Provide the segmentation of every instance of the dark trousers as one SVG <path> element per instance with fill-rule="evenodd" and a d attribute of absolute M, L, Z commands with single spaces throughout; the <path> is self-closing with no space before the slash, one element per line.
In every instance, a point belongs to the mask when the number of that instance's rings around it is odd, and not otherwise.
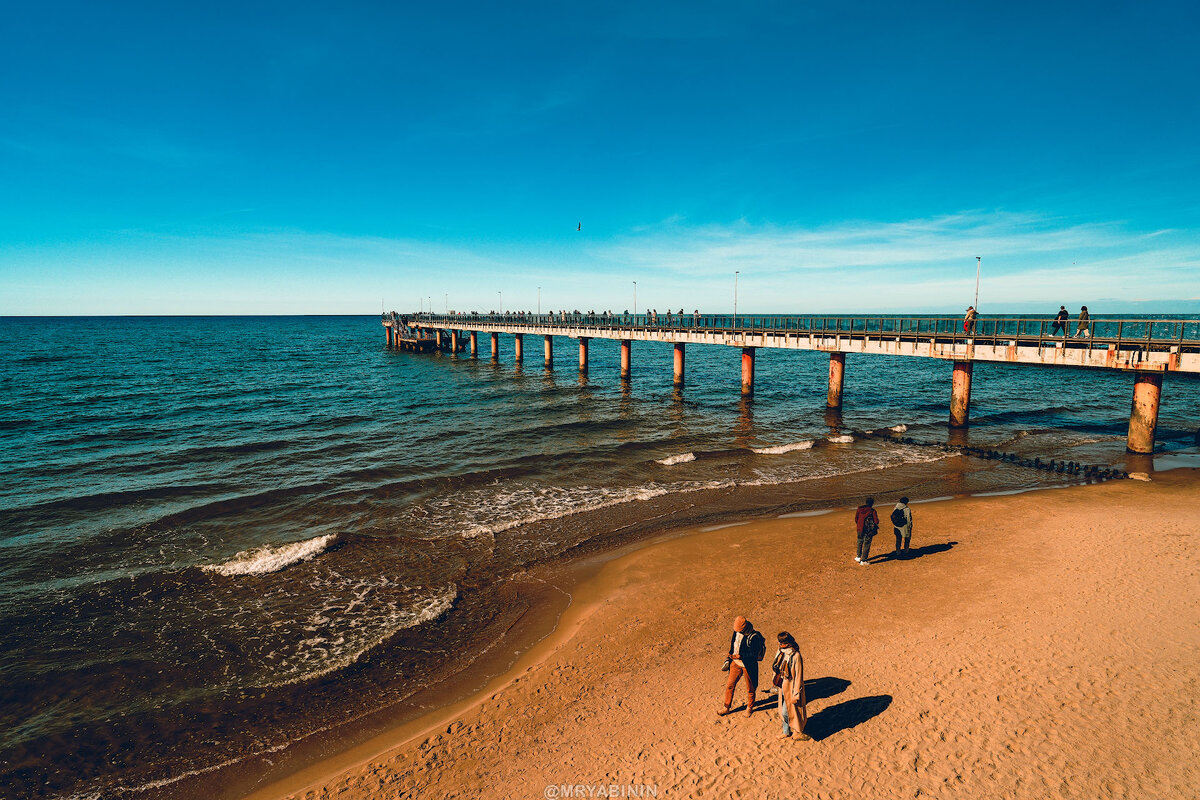
<path fill-rule="evenodd" d="M 873 534 L 867 533 L 859 533 L 857 543 L 857 557 L 864 561 L 869 560 L 869 553 Z"/>
<path fill-rule="evenodd" d="M 901 528 L 894 527 L 894 533 L 896 541 L 895 551 L 907 550 L 909 549 L 911 538 L 911 533 L 907 538 L 903 534 Z"/>

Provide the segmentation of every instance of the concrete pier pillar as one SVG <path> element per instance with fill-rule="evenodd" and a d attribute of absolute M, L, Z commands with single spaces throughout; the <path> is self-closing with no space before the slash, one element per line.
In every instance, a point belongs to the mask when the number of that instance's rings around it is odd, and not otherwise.
<path fill-rule="evenodd" d="M 436 332 L 436 345 L 439 350 L 441 350 L 443 346 L 443 331 L 439 329 Z"/>
<path fill-rule="evenodd" d="M 685 363 L 685 345 L 681 342 L 675 342 L 673 350 L 674 359 L 673 376 L 673 383 L 676 387 L 680 387 L 684 385 Z"/>
<path fill-rule="evenodd" d="M 490 338 L 491 360 L 498 360 L 499 352 L 499 334 L 494 332 L 490 334 Z"/>
<path fill-rule="evenodd" d="M 1138 373 L 1135 377 L 1133 397 L 1127 437 L 1127 452 L 1138 454 L 1152 454 L 1154 449 L 1161 394 L 1162 373 Z"/>
<path fill-rule="evenodd" d="M 972 374 L 973 362 L 967 361 L 955 361 L 953 369 L 953 381 L 950 411 L 950 427 L 954 428 L 967 426 L 969 421 L 969 408 Z"/>
<path fill-rule="evenodd" d="M 742 353 L 741 370 L 742 394 L 747 396 L 753 394 L 754 375 L 755 347 L 742 347 Z"/>
<path fill-rule="evenodd" d="M 845 353 L 835 352 L 830 354 L 827 404 L 827 408 L 834 409 L 840 409 L 842 404 L 845 364 Z"/>
<path fill-rule="evenodd" d="M 545 367 L 548 369 L 553 369 L 553 336 L 548 334 L 544 336 L 544 353 Z"/>
<path fill-rule="evenodd" d="M 585 374 L 588 372 L 588 347 L 589 339 L 582 336 L 579 340 L 579 372 Z"/>
<path fill-rule="evenodd" d="M 518 333 L 514 335 L 515 362 L 519 364 L 523 362 L 523 334 Z"/>
<path fill-rule="evenodd" d="M 386 333 L 387 347 L 392 350 L 395 346 L 395 336 L 396 330 L 392 327 L 386 327 L 385 330 Z"/>
<path fill-rule="evenodd" d="M 628 380 L 631 376 L 631 340 L 621 340 L 620 369 L 620 376 L 622 380 Z"/>
<path fill-rule="evenodd" d="M 469 335 L 470 356 L 474 358 L 478 356 L 478 331 L 471 331 Z"/>
<path fill-rule="evenodd" d="M 456 330 L 452 330 L 450 334 L 451 346 L 451 353 L 459 353 L 459 332 Z"/>

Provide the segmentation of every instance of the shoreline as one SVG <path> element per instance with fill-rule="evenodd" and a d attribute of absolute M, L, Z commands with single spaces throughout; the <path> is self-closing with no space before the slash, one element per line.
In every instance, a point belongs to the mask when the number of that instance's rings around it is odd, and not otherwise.
<path fill-rule="evenodd" d="M 665 551 L 708 547 L 728 536 L 761 535 L 761 529 L 772 529 L 777 536 L 782 528 L 794 529 L 801 526 L 846 528 L 845 520 L 831 516 L 837 507 L 711 526 L 674 529 L 642 541 L 629 543 L 608 553 L 593 554 L 574 566 L 574 582 L 569 584 L 571 603 L 556 616 L 551 630 L 523 652 L 508 670 L 490 678 L 481 689 L 417 718 L 394 727 L 336 755 L 309 764 L 294 773 L 241 795 L 250 800 L 271 800 L 284 797 L 324 797 L 338 783 L 377 774 L 381 765 L 414 748 L 424 736 L 420 749 L 445 739 L 446 731 L 462 729 L 463 719 L 514 692 L 525 674 L 544 672 L 547 662 L 567 648 L 602 606 L 616 602 L 627 587 L 622 580 L 640 563 Z M 1045 494 L 1037 490 L 982 497 L 931 498 L 917 505 L 920 519 L 936 506 L 945 513 L 957 506 L 985 504 L 999 505 L 1019 503 L 1021 498 Z M 1195 470 L 1177 470 L 1167 478 L 1155 477 L 1163 486 L 1195 485 Z M 1068 496 L 1101 492 L 1112 483 L 1066 487 L 1053 495 Z M 848 553 L 852 548 L 851 536 L 844 535 L 841 549 Z M 884 549 L 891 532 L 876 540 L 876 549 Z M 1131 482 L 1118 483 L 1122 490 Z"/>

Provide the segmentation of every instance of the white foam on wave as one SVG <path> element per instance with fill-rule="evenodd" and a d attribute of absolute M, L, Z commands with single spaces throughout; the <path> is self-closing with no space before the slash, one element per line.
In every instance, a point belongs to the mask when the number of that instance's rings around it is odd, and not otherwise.
<path fill-rule="evenodd" d="M 690 462 L 696 460 L 696 455 L 690 452 L 670 456 L 662 459 L 656 460 L 656 463 L 666 466 L 670 466 L 682 463 Z"/>
<path fill-rule="evenodd" d="M 814 440 L 805 440 L 797 442 L 774 446 L 761 448 L 752 448 L 752 452 L 762 455 L 777 455 L 795 451 L 811 449 L 814 444 Z"/>
<path fill-rule="evenodd" d="M 888 430 L 897 433 L 902 433 L 908 431 L 908 426 L 904 424 L 900 424 L 893 426 L 889 427 Z"/>
<path fill-rule="evenodd" d="M 311 559 L 323 552 L 336 537 L 336 534 L 327 534 L 307 540 L 275 546 L 266 545 L 255 549 L 240 552 L 230 560 L 221 564 L 202 566 L 203 570 L 228 576 L 264 574 L 278 571 L 293 564 Z"/>
<path fill-rule="evenodd" d="M 854 441 L 854 436 L 847 434 L 841 435 L 827 437 L 827 441 L 834 443 L 849 443 Z"/>

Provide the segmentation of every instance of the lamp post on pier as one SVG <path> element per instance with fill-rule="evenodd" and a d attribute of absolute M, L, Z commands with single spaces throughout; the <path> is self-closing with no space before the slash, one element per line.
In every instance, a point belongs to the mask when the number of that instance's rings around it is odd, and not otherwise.
<path fill-rule="evenodd" d="M 637 281 L 633 281 L 633 313 L 635 316 L 638 312 L 637 299 Z"/>
<path fill-rule="evenodd" d="M 738 278 L 740 271 L 735 271 L 734 303 L 734 325 L 736 328 L 737 322 L 738 289 Z"/>
<path fill-rule="evenodd" d="M 541 288 L 539 285 L 537 288 L 537 312 L 540 317 L 540 313 L 541 315 L 540 308 L 540 296 Z"/>
<path fill-rule="evenodd" d="M 978 304 L 979 288 L 981 265 L 981 257 L 977 256 L 977 270 L 975 290 L 974 307 L 977 315 L 978 313 Z"/>

